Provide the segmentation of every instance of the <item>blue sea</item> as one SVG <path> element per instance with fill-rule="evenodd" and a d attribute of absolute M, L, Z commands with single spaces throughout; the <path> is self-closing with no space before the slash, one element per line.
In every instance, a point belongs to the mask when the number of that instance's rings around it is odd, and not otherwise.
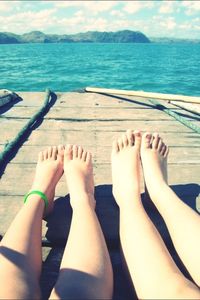
<path fill-rule="evenodd" d="M 87 86 L 123 89 L 141 90 L 146 91 L 187 95 L 200 96 L 200 44 L 104 44 L 79 43 L 75 44 L 26 44 L 0 45 L 0 88 L 5 88 L 17 91 L 44 91 L 47 87 L 55 91 L 73 91 L 81 89 Z"/>

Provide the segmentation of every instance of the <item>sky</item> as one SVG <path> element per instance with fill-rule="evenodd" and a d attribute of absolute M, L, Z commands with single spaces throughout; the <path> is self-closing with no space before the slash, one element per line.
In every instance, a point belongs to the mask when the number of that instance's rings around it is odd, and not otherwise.
<path fill-rule="evenodd" d="M 0 32 L 11 32 L 19 34 L 37 30 L 48 34 L 67 34 L 90 31 L 115 31 L 127 29 L 135 31 L 140 31 L 149 37 L 160 37 L 189 38 L 200 39 L 200 1 L 144 1 L 92 1 L 94 0 L 86 1 L 17 1 L 4 1 L 0 0 Z"/>

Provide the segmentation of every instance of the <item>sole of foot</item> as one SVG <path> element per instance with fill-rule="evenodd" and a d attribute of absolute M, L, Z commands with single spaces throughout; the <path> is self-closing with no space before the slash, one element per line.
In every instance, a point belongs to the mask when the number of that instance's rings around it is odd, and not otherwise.
<path fill-rule="evenodd" d="M 48 200 L 48 206 L 46 210 L 44 212 L 44 217 L 45 217 L 52 211 L 54 202 L 55 193 L 55 189 L 58 182 L 59 181 L 63 174 L 63 167 L 64 151 L 64 147 L 61 145 L 57 146 L 53 146 L 39 153 L 38 158 L 35 175 L 33 183 L 31 190 L 38 190 L 42 192 L 47 196 Z M 32 195 L 33 198 L 36 195 Z M 30 201 L 30 199 L 27 200 Z"/>
<path fill-rule="evenodd" d="M 70 195 L 70 203 L 73 209 L 80 207 L 83 205 L 88 205 L 93 208 L 95 208 L 94 189 L 93 169 L 92 160 L 92 156 L 90 152 L 84 150 L 81 146 L 73 145 L 66 145 L 64 153 L 64 171 Z"/>
<path fill-rule="evenodd" d="M 141 152 L 141 157 L 144 176 L 145 182 L 146 187 L 150 196 L 158 192 L 158 188 L 163 186 L 163 184 L 167 186 L 167 159 L 169 151 L 169 147 L 164 143 L 161 137 L 156 133 L 152 133 L 147 132 L 142 135 Z"/>
<path fill-rule="evenodd" d="M 140 155 L 141 135 L 140 131 L 133 131 L 129 129 L 129 130 L 118 139 L 113 142 L 112 152 L 111 156 L 112 168 L 113 192 L 113 194 L 119 207 L 125 206 L 124 205 L 133 203 L 135 198 L 136 199 L 140 198 Z"/>

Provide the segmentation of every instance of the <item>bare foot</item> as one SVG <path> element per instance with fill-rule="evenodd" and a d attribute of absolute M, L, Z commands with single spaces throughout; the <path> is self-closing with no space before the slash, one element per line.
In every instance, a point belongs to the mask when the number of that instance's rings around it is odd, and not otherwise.
<path fill-rule="evenodd" d="M 36 168 L 35 176 L 31 190 L 38 190 L 42 192 L 47 196 L 48 200 L 48 207 L 46 211 L 45 210 L 45 215 L 46 215 L 52 211 L 53 207 L 53 202 L 55 195 L 55 189 L 57 184 L 63 173 L 63 167 L 64 147 L 61 145 L 57 146 L 59 147 L 53 146 L 55 147 L 50 147 L 47 149 L 39 153 L 38 160 Z"/>
<path fill-rule="evenodd" d="M 92 157 L 90 152 L 84 151 L 82 147 L 75 145 L 68 145 L 65 147 L 64 158 L 64 170 L 69 190 L 70 196 L 70 201 L 72 208 L 78 207 L 83 204 L 89 204 L 93 208 L 95 208 L 94 191 L 93 169 L 92 162 Z"/>
<path fill-rule="evenodd" d="M 147 132 L 142 136 L 141 151 L 141 158 L 143 167 L 145 182 L 146 185 L 150 196 L 154 196 L 157 192 L 159 187 L 162 187 L 163 184 L 167 185 L 167 158 L 169 151 L 169 149 L 162 140 L 157 133 L 152 134 Z"/>
<path fill-rule="evenodd" d="M 112 162 L 112 168 L 113 190 L 113 194 L 115 198 L 117 203 L 120 207 L 126 203 L 133 203 L 134 199 L 140 197 L 140 154 L 141 134 L 139 131 L 135 131 L 127 130 L 126 134 L 122 135 L 122 137 L 117 140 L 113 142 L 113 146 L 111 158 Z"/>

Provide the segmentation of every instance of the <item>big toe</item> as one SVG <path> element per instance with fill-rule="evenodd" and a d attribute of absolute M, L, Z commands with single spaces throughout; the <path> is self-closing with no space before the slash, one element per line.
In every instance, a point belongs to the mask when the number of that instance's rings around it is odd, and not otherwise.
<path fill-rule="evenodd" d="M 57 158 L 61 160 L 62 162 L 64 158 L 64 151 L 65 149 L 63 145 L 59 145 L 58 148 L 58 154 Z"/>
<path fill-rule="evenodd" d="M 112 154 L 117 154 L 115 153 L 119 152 L 119 148 L 118 141 L 116 140 L 114 140 L 112 146 Z"/>
<path fill-rule="evenodd" d="M 68 144 L 68 146 L 67 144 L 64 150 L 64 161 L 67 162 L 71 160 L 72 160 L 73 156 L 73 149 L 72 145 Z"/>
<path fill-rule="evenodd" d="M 143 134 L 142 138 L 141 147 L 143 150 L 151 148 L 151 144 L 152 134 L 148 132 L 147 132 Z"/>
<path fill-rule="evenodd" d="M 139 149 L 141 145 L 141 132 L 137 130 L 135 130 L 134 133 L 134 143 L 135 147 Z"/>

